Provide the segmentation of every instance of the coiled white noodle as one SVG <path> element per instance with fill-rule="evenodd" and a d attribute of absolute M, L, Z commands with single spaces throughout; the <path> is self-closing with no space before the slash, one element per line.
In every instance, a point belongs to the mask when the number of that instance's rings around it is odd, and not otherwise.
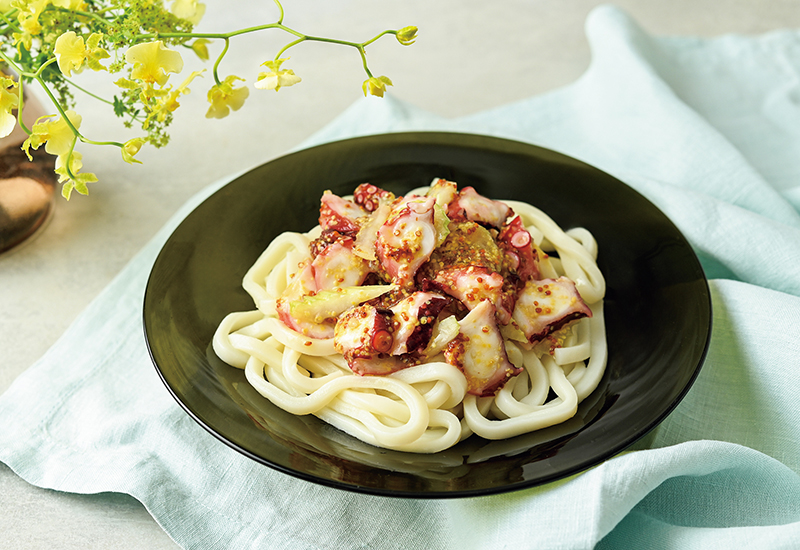
<path fill-rule="evenodd" d="M 431 453 L 446 449 L 474 433 L 488 439 L 503 439 L 562 423 L 575 415 L 578 404 L 596 388 L 604 373 L 607 357 L 603 305 L 606 284 L 596 262 L 599 247 L 590 232 L 580 227 L 564 232 L 550 217 L 531 205 L 516 201 L 504 201 L 521 217 L 535 244 L 550 256 L 540 258 L 541 278 L 570 277 L 594 314 L 563 330 L 560 345 L 551 349 L 547 341 L 532 348 L 507 339 L 506 350 L 510 361 L 524 371 L 510 380 L 494 397 L 482 398 L 467 394 L 467 382 L 462 372 L 437 357 L 386 376 L 355 376 L 334 348 L 333 339 L 313 339 L 291 330 L 278 319 L 274 304 L 296 274 L 300 262 L 310 258 L 309 244 L 320 232 L 319 226 L 304 234 L 287 232 L 275 238 L 245 275 L 243 285 L 257 307 L 254 311 L 230 313 L 220 324 L 213 338 L 213 350 L 225 362 L 244 371 L 247 381 L 261 395 L 284 410 L 297 415 L 312 414 L 368 444 L 401 451 Z"/>
<path fill-rule="evenodd" d="M 561 423 L 575 415 L 579 401 L 575 389 L 567 380 L 563 370 L 547 355 L 543 355 L 542 362 L 545 366 L 552 390 L 557 394 L 557 398 L 539 406 L 529 406 L 516 411 L 514 416 L 499 420 L 493 420 L 487 417 L 486 412 L 481 412 L 477 406 L 477 398 L 473 395 L 466 395 L 464 402 L 464 414 L 468 424 L 475 433 L 487 439 L 503 439 L 537 430 Z"/>

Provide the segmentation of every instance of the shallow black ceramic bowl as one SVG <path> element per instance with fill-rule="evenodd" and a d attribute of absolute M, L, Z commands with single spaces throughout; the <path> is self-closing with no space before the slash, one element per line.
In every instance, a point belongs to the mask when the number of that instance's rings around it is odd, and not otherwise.
<path fill-rule="evenodd" d="M 338 488 L 383 495 L 407 497 L 460 497 L 511 491 L 548 482 L 588 469 L 631 445 L 664 419 L 687 393 L 701 366 L 710 339 L 711 305 L 707 282 L 698 260 L 686 240 L 665 215 L 635 191 L 609 175 L 564 155 L 526 144 L 482 136 L 441 133 L 404 133 L 353 139 L 315 147 L 274 160 L 230 182 L 195 209 L 172 234 L 154 264 L 144 299 L 144 327 L 151 356 L 169 391 L 195 420 L 225 443 L 257 461 L 291 475 Z M 305 232 L 317 223 L 319 200 L 324 189 L 349 195 L 359 183 L 370 182 L 399 194 L 429 183 L 435 177 L 447 178 L 493 198 L 522 200 L 540 207 L 564 228 L 585 226 L 599 242 L 599 264 L 607 280 L 605 312 L 609 350 L 607 370 L 598 388 L 579 407 L 576 417 L 562 425 L 503 441 L 490 442 L 474 436 L 443 453 L 423 455 L 386 451 L 361 443 L 313 417 L 297 417 L 276 408 L 249 387 L 241 371 L 222 363 L 210 348 L 212 336 L 222 318 L 231 311 L 254 309 L 251 299 L 241 287 L 242 276 L 275 236 L 286 230 Z"/>

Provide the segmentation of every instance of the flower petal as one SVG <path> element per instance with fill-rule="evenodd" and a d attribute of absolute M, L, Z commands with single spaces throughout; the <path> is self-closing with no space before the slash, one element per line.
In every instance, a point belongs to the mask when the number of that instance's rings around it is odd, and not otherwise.
<path fill-rule="evenodd" d="M 86 58 L 86 49 L 83 37 L 79 36 L 73 31 L 62 33 L 56 40 L 54 50 L 59 68 L 64 75 L 68 77 L 72 77 L 72 71 L 79 72 Z"/>
<path fill-rule="evenodd" d="M 33 132 L 41 135 L 46 139 L 45 146 L 45 151 L 50 154 L 55 155 L 63 155 L 68 153 L 72 147 L 76 137 L 72 130 L 62 116 L 55 120 L 49 120 L 41 124 L 45 133 L 37 132 L 37 125 L 34 125 Z M 82 117 L 71 109 L 65 112 L 69 120 L 76 129 L 80 127 Z"/>
<path fill-rule="evenodd" d="M 0 138 L 8 136 L 14 129 L 17 122 L 17 117 L 11 112 L 18 106 L 19 100 L 19 95 L 12 92 L 5 88 L 0 88 Z"/>
<path fill-rule="evenodd" d="M 133 64 L 133 69 L 130 76 L 136 80 L 142 80 L 147 83 L 156 83 L 160 86 L 164 86 L 168 79 L 168 73 L 179 73 L 183 67 L 183 61 L 181 55 L 176 51 L 165 48 L 163 42 L 159 40 L 152 42 L 138 44 L 129 48 L 126 52 L 126 61 Z"/>

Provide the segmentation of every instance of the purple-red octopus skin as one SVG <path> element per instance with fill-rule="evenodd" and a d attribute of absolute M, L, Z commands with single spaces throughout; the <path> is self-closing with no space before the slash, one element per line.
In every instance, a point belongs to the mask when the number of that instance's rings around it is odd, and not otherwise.
<path fill-rule="evenodd" d="M 592 317 L 591 310 L 582 299 L 573 281 L 563 276 L 556 279 L 529 280 L 518 296 L 512 318 L 531 343 L 536 343 L 542 340 L 571 321 L 585 317 Z"/>
<path fill-rule="evenodd" d="M 393 341 L 392 316 L 390 311 L 381 310 L 370 305 L 362 305 L 350 309 L 340 316 L 336 324 L 334 336 L 334 346 L 337 351 L 342 354 L 353 372 L 360 375 L 385 375 L 409 366 L 399 358 L 385 353 L 391 348 Z"/>
<path fill-rule="evenodd" d="M 538 252 L 534 249 L 531 235 L 525 228 L 520 217 L 516 216 L 502 228 L 497 238 L 499 244 L 506 254 L 508 264 L 512 271 L 516 273 L 522 283 L 526 282 L 531 279 L 538 279 L 540 275 L 538 264 Z"/>
<path fill-rule="evenodd" d="M 505 383 L 510 378 L 520 373 L 521 369 L 514 366 L 508 359 L 503 338 L 499 330 L 495 317 L 494 305 L 487 301 L 481 302 L 460 321 L 460 331 L 458 336 L 445 347 L 444 354 L 447 362 L 462 370 L 468 382 L 468 393 L 479 396 L 490 396 L 495 394 Z"/>
<path fill-rule="evenodd" d="M 372 184 L 366 183 L 359 185 L 354 192 L 354 202 L 368 212 L 374 212 L 382 203 L 392 203 L 395 199 L 395 195 Z"/>
<path fill-rule="evenodd" d="M 469 186 L 461 189 L 456 199 L 450 205 L 448 209 L 448 214 L 457 217 L 460 211 L 465 219 L 484 225 L 488 225 L 498 229 L 502 227 L 508 217 L 513 216 L 513 210 L 506 204 L 500 201 L 493 200 L 478 194 L 474 188 Z"/>
<path fill-rule="evenodd" d="M 359 226 L 356 220 L 361 217 L 369 214 L 368 212 L 355 203 L 338 196 L 329 191 L 325 191 L 322 196 L 320 210 L 319 223 L 323 230 L 335 230 L 341 233 L 353 236 L 358 232 Z"/>
<path fill-rule="evenodd" d="M 499 273 L 491 272 L 488 268 L 480 266 L 467 266 L 463 267 L 446 268 L 438 272 L 431 283 L 462 303 L 470 310 L 474 309 L 481 301 L 488 301 L 494 305 L 497 317 L 501 324 L 507 324 L 511 319 L 511 312 L 514 306 L 512 297 L 504 291 L 504 279 Z"/>
<path fill-rule="evenodd" d="M 414 276 L 421 265 L 429 259 L 437 244 L 437 232 L 434 222 L 434 211 L 435 199 L 431 197 L 407 197 L 393 208 L 386 222 L 379 228 L 376 244 L 376 256 L 393 283 L 406 287 L 413 286 Z"/>
<path fill-rule="evenodd" d="M 391 307 L 392 315 L 392 324 L 394 331 L 394 341 L 390 353 L 396 355 L 421 352 L 429 343 L 432 333 L 434 324 L 439 314 L 450 300 L 436 293 L 417 291 Z"/>
<path fill-rule="evenodd" d="M 312 263 L 317 290 L 358 286 L 362 284 L 371 271 L 369 263 L 354 253 L 354 240 L 348 237 L 347 239 L 341 239 L 330 244 L 317 254 Z"/>
<path fill-rule="evenodd" d="M 449 303 L 449 299 L 434 293 L 416 292 L 400 301 L 389 309 L 382 309 L 366 304 L 352 308 L 339 317 L 335 327 L 334 344 L 337 351 L 342 354 L 350 367 L 356 374 L 387 374 L 415 363 L 430 340 L 435 320 L 443 308 Z"/>

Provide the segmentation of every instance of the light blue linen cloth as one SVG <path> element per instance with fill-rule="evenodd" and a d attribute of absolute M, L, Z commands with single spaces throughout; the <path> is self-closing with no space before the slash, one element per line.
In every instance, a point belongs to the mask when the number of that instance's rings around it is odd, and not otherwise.
<path fill-rule="evenodd" d="M 305 145 L 359 135 L 406 130 L 449 130 L 496 135 L 539 144 L 575 156 L 617 176 L 656 203 L 691 241 L 709 277 L 714 307 L 714 329 L 708 357 L 696 383 L 678 408 L 635 449 L 567 480 L 506 495 L 442 501 L 397 499 L 358 495 L 301 481 L 261 466 L 223 445 L 192 421 L 165 390 L 148 358 L 140 324 L 143 289 L 153 260 L 171 231 L 216 185 L 199 194 L 140 252 L 43 358 L 22 375 L 0 399 L 0 459 L 33 485 L 77 493 L 124 492 L 138 498 L 170 536 L 185 548 L 358 549 L 581 549 L 602 548 L 695 549 L 796 549 L 800 543 L 800 193 L 800 31 L 782 31 L 756 37 L 729 36 L 712 39 L 650 37 L 617 8 L 600 7 L 586 21 L 593 59 L 588 72 L 570 87 L 458 120 L 446 120 L 390 98 L 360 100 Z"/>

